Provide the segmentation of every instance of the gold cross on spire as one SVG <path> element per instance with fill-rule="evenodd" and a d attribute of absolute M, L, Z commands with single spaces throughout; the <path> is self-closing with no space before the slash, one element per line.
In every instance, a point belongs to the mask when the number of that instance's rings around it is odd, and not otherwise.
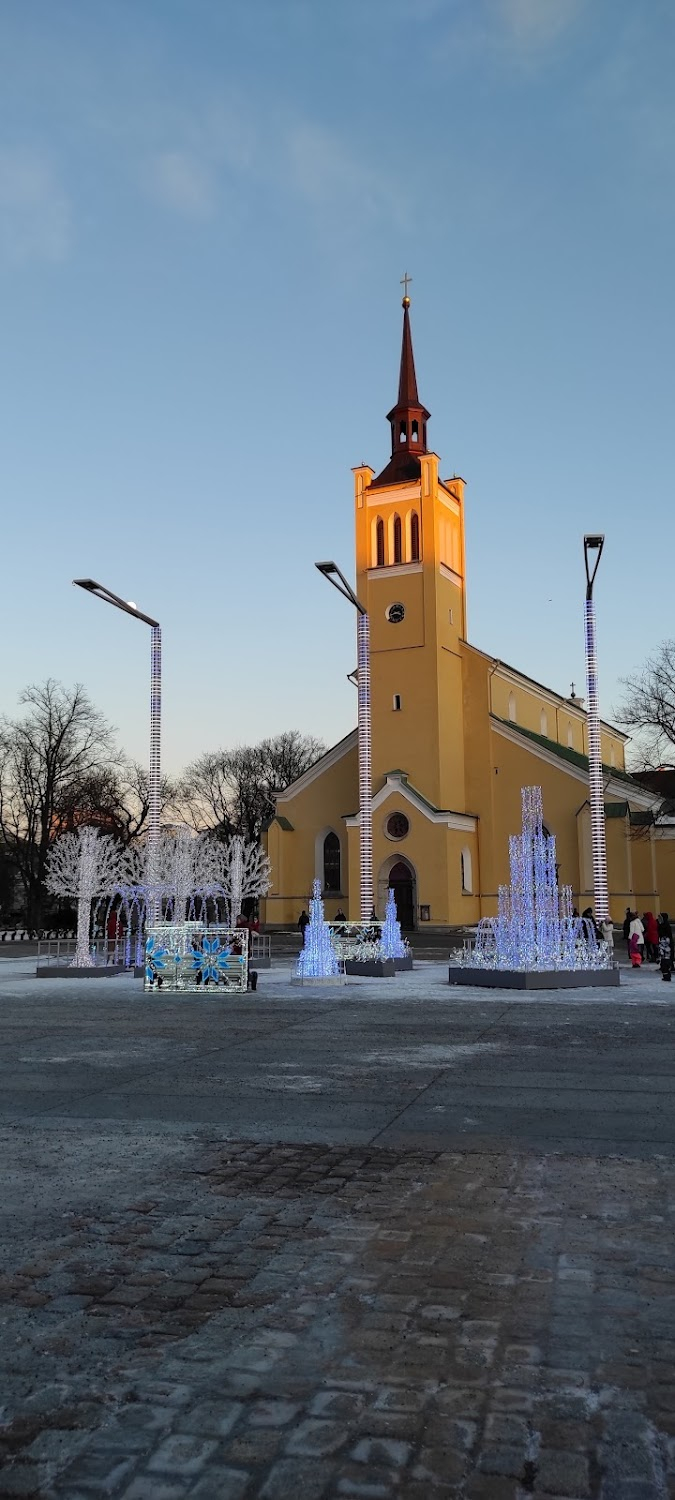
<path fill-rule="evenodd" d="M 401 280 L 400 284 L 404 286 L 404 292 L 403 305 L 405 306 L 409 305 L 410 301 L 408 294 L 408 285 L 411 283 L 413 278 L 409 276 L 407 272 L 406 272 Z"/>

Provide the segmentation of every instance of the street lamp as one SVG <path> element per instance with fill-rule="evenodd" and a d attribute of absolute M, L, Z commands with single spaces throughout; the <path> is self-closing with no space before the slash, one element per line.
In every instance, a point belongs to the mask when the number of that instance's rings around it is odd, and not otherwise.
<path fill-rule="evenodd" d="M 595 622 L 593 587 L 604 545 L 604 534 L 586 534 L 584 538 L 584 557 L 587 582 L 585 608 L 586 667 L 587 679 L 587 719 L 592 858 L 595 919 L 599 922 L 609 918 L 609 904 L 604 792 L 598 699 Z"/>
<path fill-rule="evenodd" d="M 360 855 L 360 912 L 362 921 L 369 921 L 374 908 L 373 883 L 372 784 L 369 616 L 366 610 L 335 563 L 331 561 L 314 564 L 318 570 L 357 609 L 357 659 L 358 727 L 359 801 L 360 829 L 359 849 Z"/>
<path fill-rule="evenodd" d="M 147 880 L 150 891 L 150 923 L 158 921 L 161 915 L 158 892 L 158 873 L 157 862 L 160 828 L 161 705 L 161 629 L 158 621 L 140 611 L 132 601 L 126 601 L 92 579 L 76 579 L 72 583 L 126 613 L 151 626 L 150 750 L 148 793 Z"/>

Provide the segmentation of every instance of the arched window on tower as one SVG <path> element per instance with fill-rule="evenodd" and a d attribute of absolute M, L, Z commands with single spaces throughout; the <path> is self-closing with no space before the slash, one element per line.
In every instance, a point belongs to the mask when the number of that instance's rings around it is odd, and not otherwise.
<path fill-rule="evenodd" d="M 413 420 L 411 424 L 411 440 L 413 443 L 417 443 L 419 438 L 419 429 L 417 420 Z"/>
<path fill-rule="evenodd" d="M 411 561 L 418 561 L 420 556 L 419 541 L 419 518 L 416 512 L 413 512 L 411 518 Z"/>
<path fill-rule="evenodd" d="M 325 836 L 323 850 L 323 887 L 325 892 L 339 892 L 341 888 L 341 857 L 340 842 L 337 834 L 331 831 Z"/>
<path fill-rule="evenodd" d="M 385 555 L 384 523 L 381 517 L 378 517 L 376 525 L 376 566 L 380 567 L 385 565 Z"/>
<path fill-rule="evenodd" d="M 393 541 L 394 563 L 399 565 L 402 560 L 402 537 L 401 520 L 399 516 L 395 514 L 393 525 Z"/>
<path fill-rule="evenodd" d="M 407 425 L 405 421 L 401 419 L 399 429 L 399 439 L 401 443 L 407 443 Z"/>

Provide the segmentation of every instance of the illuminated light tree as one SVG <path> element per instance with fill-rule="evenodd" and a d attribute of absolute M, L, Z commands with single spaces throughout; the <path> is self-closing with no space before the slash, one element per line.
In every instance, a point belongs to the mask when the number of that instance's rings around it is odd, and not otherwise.
<path fill-rule="evenodd" d="M 395 959 L 407 957 L 408 952 L 407 945 L 402 937 L 400 923 L 397 918 L 397 910 L 394 889 L 390 886 L 388 890 L 384 922 L 383 922 L 380 935 L 381 955 L 383 959 Z"/>
<path fill-rule="evenodd" d="M 175 833 L 165 832 L 160 836 L 156 862 L 157 895 L 159 908 L 164 902 L 173 922 L 184 922 L 186 918 L 186 909 L 191 897 L 208 882 L 209 861 L 205 837 L 196 836 L 191 829 L 183 825 Z M 153 872 L 147 867 L 145 877 L 150 901 L 152 896 L 151 884 Z"/>
<path fill-rule="evenodd" d="M 340 965 L 334 949 L 330 925 L 325 921 L 323 901 L 321 897 L 321 883 L 316 879 L 313 884 L 313 895 L 310 901 L 310 920 L 305 928 L 303 948 L 298 958 L 297 975 L 302 979 L 336 977 L 340 972 Z"/>
<path fill-rule="evenodd" d="M 475 947 L 469 966 L 517 971 L 540 971 L 610 968 L 611 958 L 605 943 L 597 941 L 594 923 L 572 916 L 572 895 L 570 887 L 558 887 L 555 838 L 544 831 L 541 786 L 522 787 L 522 832 L 509 838 L 510 885 L 499 887 L 498 917 L 480 919 Z"/>
<path fill-rule="evenodd" d="M 260 844 L 254 841 L 247 841 L 238 835 L 225 842 L 211 838 L 204 841 L 204 856 L 203 863 L 205 878 L 204 885 L 216 896 L 224 901 L 226 912 L 226 920 L 232 929 L 235 925 L 245 900 L 256 899 L 268 892 L 271 881 L 271 863 Z"/>
<path fill-rule="evenodd" d="M 76 949 L 72 967 L 94 967 L 90 949 L 90 931 L 92 902 L 94 898 L 111 892 L 129 877 L 127 852 L 117 840 L 90 827 L 81 827 L 76 832 L 62 835 L 49 852 L 45 883 L 48 890 L 55 896 L 77 898 L 77 930 Z"/>

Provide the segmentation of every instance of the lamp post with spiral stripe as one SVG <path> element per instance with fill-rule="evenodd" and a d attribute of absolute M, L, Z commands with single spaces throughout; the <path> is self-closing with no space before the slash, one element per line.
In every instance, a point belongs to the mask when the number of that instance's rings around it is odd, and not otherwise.
<path fill-rule="evenodd" d="M 584 556 L 586 576 L 585 634 L 587 688 L 587 718 L 590 808 L 594 906 L 595 919 L 599 922 L 609 917 L 609 904 L 604 792 L 598 700 L 595 614 L 593 595 L 593 587 L 604 545 L 604 534 L 586 534 L 584 538 Z"/>
<path fill-rule="evenodd" d="M 147 865 L 146 878 L 149 889 L 148 917 L 151 925 L 160 920 L 161 915 L 158 882 L 159 875 L 157 864 L 160 830 L 161 733 L 161 629 L 158 621 L 141 612 L 133 602 L 124 600 L 93 579 L 73 579 L 74 585 L 79 587 L 126 613 L 146 623 L 151 629 L 150 741 L 148 796 Z"/>
<path fill-rule="evenodd" d="M 372 779 L 372 751 L 369 618 L 367 611 L 336 564 L 330 561 L 315 564 L 318 570 L 357 610 L 357 656 L 358 724 L 359 804 L 360 904 L 360 917 L 363 922 L 370 921 L 374 907 L 373 866 Z"/>

